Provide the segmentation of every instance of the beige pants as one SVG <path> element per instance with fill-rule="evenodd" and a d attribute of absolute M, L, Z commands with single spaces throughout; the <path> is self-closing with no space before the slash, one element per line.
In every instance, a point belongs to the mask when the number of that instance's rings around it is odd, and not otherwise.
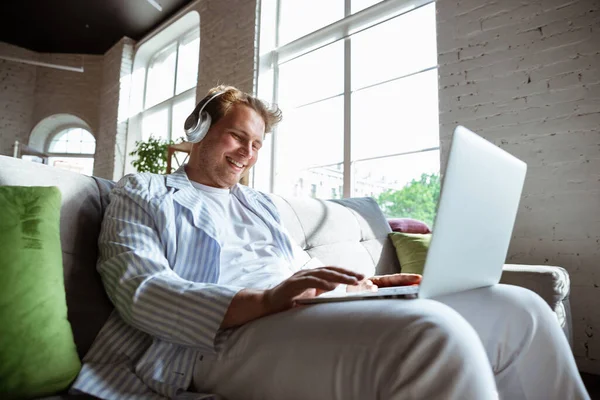
<path fill-rule="evenodd" d="M 223 349 L 217 356 L 199 355 L 194 370 L 194 387 L 195 391 L 217 393 L 229 400 L 277 400 L 466 399 L 547 400 L 590 399 L 579 376 L 568 342 L 549 306 L 535 293 L 515 286 L 499 285 L 428 300 L 375 300 L 331 303 L 301 307 L 254 321 L 236 330 L 225 343 Z"/>

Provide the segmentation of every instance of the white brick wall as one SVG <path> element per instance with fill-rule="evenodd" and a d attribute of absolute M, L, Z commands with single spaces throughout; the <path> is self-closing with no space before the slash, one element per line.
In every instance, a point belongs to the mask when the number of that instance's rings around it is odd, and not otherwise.
<path fill-rule="evenodd" d="M 198 4 L 196 9 L 200 15 L 200 49 L 199 72 L 197 95 L 198 100 L 202 99 L 210 88 L 218 84 L 227 84 L 235 86 L 244 91 L 253 92 L 256 21 L 255 17 L 256 5 L 256 0 L 206 0 Z"/>
<path fill-rule="evenodd" d="M 65 54 L 41 54 L 0 42 L 0 54 L 35 61 L 78 67 L 83 65 L 84 73 L 60 70 L 46 67 L 35 66 L 17 62 L 0 60 L 0 117 L 0 155 L 12 155 L 12 146 L 15 140 L 28 144 L 31 131 L 35 125 L 46 117 L 59 113 L 66 113 L 74 115 L 86 121 L 95 135 L 97 131 L 98 96 L 101 77 L 102 56 Z"/>
<path fill-rule="evenodd" d="M 4 60 L 0 60 L 0 155 L 13 155 L 13 145 L 16 139 L 26 144 L 33 125 L 34 98 L 36 75 L 36 66 Z M 31 59 L 35 59 L 36 53 L 2 42 L 0 42 L 0 54 L 12 57 Z"/>
<path fill-rule="evenodd" d="M 437 0 L 440 122 L 442 165 L 445 165 L 452 131 L 457 124 L 465 125 L 528 163 L 529 168 L 508 261 L 515 263 L 558 265 L 567 269 L 571 276 L 571 295 L 574 329 L 574 350 L 580 369 L 600 374 L 600 277 L 600 197 L 600 5 L 599 1 L 571 0 L 520 1 L 510 0 L 489 3 L 478 0 Z"/>
<path fill-rule="evenodd" d="M 37 72 L 35 94 L 35 106 L 33 116 L 34 125 L 45 118 L 58 113 L 65 113 L 74 115 L 85 121 L 92 128 L 92 134 L 97 136 L 98 128 L 97 113 L 99 102 L 99 92 L 101 80 L 102 63 L 103 57 L 99 55 L 59 54 L 41 53 L 38 61 L 54 64 L 85 68 L 83 73 L 43 67 L 37 67 Z"/>
<path fill-rule="evenodd" d="M 94 171 L 94 175 L 108 179 L 117 180 L 123 176 L 123 165 L 125 158 L 125 146 L 127 131 L 127 116 L 122 111 L 127 108 L 129 101 L 129 83 L 132 70 L 134 41 L 128 38 L 123 38 L 108 51 L 104 56 L 102 72 L 102 81 L 99 99 L 99 105 L 97 109 L 99 124 Z"/>

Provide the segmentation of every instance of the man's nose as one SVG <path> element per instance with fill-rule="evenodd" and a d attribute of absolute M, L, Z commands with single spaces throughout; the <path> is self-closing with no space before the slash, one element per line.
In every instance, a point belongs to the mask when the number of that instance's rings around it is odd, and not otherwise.
<path fill-rule="evenodd" d="M 250 156 L 252 153 L 252 145 L 250 142 L 246 142 L 246 143 L 241 145 L 239 149 L 240 154 L 241 154 L 244 156 Z"/>

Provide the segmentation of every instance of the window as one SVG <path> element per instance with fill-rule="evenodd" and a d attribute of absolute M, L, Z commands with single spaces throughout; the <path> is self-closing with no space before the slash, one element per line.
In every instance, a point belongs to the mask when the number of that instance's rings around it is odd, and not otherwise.
<path fill-rule="evenodd" d="M 141 120 L 141 139 L 146 140 L 151 136 L 165 140 L 175 140 L 184 136 L 183 127 L 184 122 L 195 106 L 195 96 L 198 72 L 199 50 L 199 29 L 193 29 L 165 46 L 151 57 L 147 68 Z"/>
<path fill-rule="evenodd" d="M 46 152 L 49 156 L 48 160 L 48 164 L 56 167 L 92 176 L 93 170 L 96 142 L 92 134 L 88 131 L 82 128 L 68 128 L 61 131 L 51 137 L 48 143 Z"/>
<path fill-rule="evenodd" d="M 200 17 L 195 4 L 191 3 L 180 11 L 180 17 L 152 32 L 138 42 L 134 58 L 131 79 L 130 101 L 127 108 L 127 137 L 124 174 L 137 172 L 132 163 L 136 158 L 130 153 L 136 149 L 138 141 L 147 141 L 150 135 L 157 139 L 176 141 L 185 136 L 183 128 L 185 120 L 195 107 L 200 45 Z"/>
<path fill-rule="evenodd" d="M 259 78 L 259 96 L 275 101 L 283 111 L 285 117 L 274 133 L 270 162 L 265 163 L 269 171 L 257 164 L 255 186 L 280 194 L 337 197 L 373 196 L 388 217 L 413 217 L 424 215 L 420 212 L 407 212 L 393 202 L 403 200 L 407 193 L 433 192 L 424 197 L 437 199 L 439 192 L 439 179 L 429 179 L 439 175 L 439 135 L 435 4 L 427 0 L 342 0 L 320 1 L 273 0 L 262 3 Z M 434 216 L 436 202 L 424 201 L 423 206 Z M 437 186 L 414 187 L 430 181 L 438 182 Z M 319 13 L 312 12 L 318 7 Z"/>

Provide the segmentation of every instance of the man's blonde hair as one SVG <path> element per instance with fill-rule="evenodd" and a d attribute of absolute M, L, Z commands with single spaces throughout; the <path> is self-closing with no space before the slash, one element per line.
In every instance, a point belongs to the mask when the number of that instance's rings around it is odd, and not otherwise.
<path fill-rule="evenodd" d="M 209 90 L 206 97 L 211 96 L 219 92 L 223 92 L 208 103 L 204 110 L 211 116 L 212 124 L 217 123 L 223 116 L 227 114 L 232 107 L 237 104 L 242 104 L 248 106 L 259 114 L 263 120 L 265 125 L 265 133 L 270 132 L 276 124 L 280 122 L 282 118 L 282 113 L 277 105 L 271 105 L 259 99 L 232 86 L 220 85 Z"/>

